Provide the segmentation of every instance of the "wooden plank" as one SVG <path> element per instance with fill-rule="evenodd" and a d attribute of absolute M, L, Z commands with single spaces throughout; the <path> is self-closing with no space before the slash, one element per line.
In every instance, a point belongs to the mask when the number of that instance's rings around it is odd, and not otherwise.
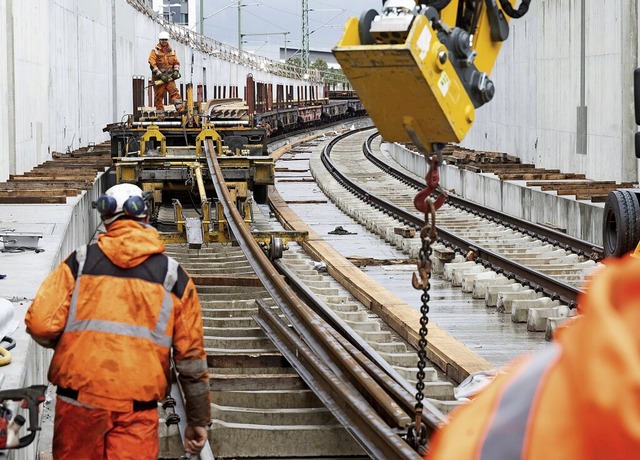
<path fill-rule="evenodd" d="M 9 197 L 16 196 L 25 197 L 32 196 L 39 197 L 43 192 L 43 190 L 30 189 L 4 190 L 0 189 L 0 197 Z M 85 189 L 67 189 L 49 188 L 45 190 L 47 194 L 62 196 L 76 196 L 80 194 Z"/>
<path fill-rule="evenodd" d="M 10 176 L 10 180 L 21 181 L 39 181 L 43 182 L 54 181 L 63 181 L 84 180 L 88 180 L 95 181 L 96 177 L 95 176 L 86 176 L 82 175 L 70 176 L 42 175 L 40 176 L 28 176 L 30 177 L 22 176 Z"/>
<path fill-rule="evenodd" d="M 577 194 L 576 196 L 576 200 L 586 200 L 594 202 L 605 202 L 608 194 L 590 194 L 584 193 L 586 194 Z"/>
<path fill-rule="evenodd" d="M 595 195 L 597 196 L 592 196 L 591 199 L 592 202 L 602 203 L 606 202 L 607 196 L 608 195 Z"/>
<path fill-rule="evenodd" d="M 598 182 L 587 180 L 578 180 L 574 181 L 530 181 L 525 184 L 529 187 L 545 187 L 543 186 L 558 187 L 569 186 L 573 185 L 580 186 L 589 186 L 594 184 L 611 185 L 615 185 L 615 181 L 598 181 Z"/>
<path fill-rule="evenodd" d="M 555 190 L 559 196 L 574 195 L 578 194 L 583 195 L 600 195 L 602 194 L 607 195 L 611 191 L 615 189 L 590 188 L 580 188 L 573 190 L 567 190 L 561 189 L 559 190 Z"/>
<path fill-rule="evenodd" d="M 273 353 L 271 354 L 262 353 L 258 354 L 228 354 L 207 354 L 207 366 L 213 368 L 240 368 L 244 369 L 253 368 L 287 368 L 291 367 L 288 361 L 280 354 Z"/>
<path fill-rule="evenodd" d="M 542 186 L 540 190 L 547 191 L 564 191 L 587 190 L 592 190 L 609 191 L 614 189 L 617 187 L 610 185 L 600 185 L 595 183 L 591 185 L 573 185 L 570 183 L 566 183 L 565 185 L 553 186 Z"/>
<path fill-rule="evenodd" d="M 574 174 L 552 173 L 527 173 L 525 174 L 499 174 L 500 180 L 522 180 L 526 181 L 533 180 L 557 180 L 578 178 L 582 179 L 586 178 L 584 174 Z"/>
<path fill-rule="evenodd" d="M 75 173 L 76 179 L 81 178 L 87 178 L 94 177 L 98 171 L 94 169 L 86 167 L 83 168 L 82 171 L 73 171 L 72 168 L 49 168 L 37 169 L 37 168 L 32 171 L 23 174 L 23 176 L 28 177 L 37 177 L 46 175 L 51 176 L 68 176 L 71 172 Z"/>
<path fill-rule="evenodd" d="M 26 190 L 28 189 L 40 191 L 49 189 L 50 187 L 54 187 L 65 190 L 68 189 L 72 189 L 87 190 L 93 188 L 93 182 L 77 181 L 54 181 L 50 182 L 30 181 L 7 181 L 9 182 L 0 183 L 0 190 Z"/>
<path fill-rule="evenodd" d="M 491 164 L 481 165 L 483 168 L 501 170 L 499 169 L 510 170 L 524 170 L 528 171 L 533 169 L 534 170 L 538 169 L 532 164 L 510 163 L 504 163 L 500 164 Z M 543 169 L 539 169 L 540 171 L 544 171 Z"/>
<path fill-rule="evenodd" d="M 36 197 L 30 196 L 32 197 L 0 197 L 0 204 L 64 204 L 68 201 L 66 196 L 42 196 Z"/>

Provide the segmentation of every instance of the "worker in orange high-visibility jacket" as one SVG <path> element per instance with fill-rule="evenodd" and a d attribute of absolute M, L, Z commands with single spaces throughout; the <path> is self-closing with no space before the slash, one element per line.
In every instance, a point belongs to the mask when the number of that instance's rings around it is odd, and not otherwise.
<path fill-rule="evenodd" d="M 451 414 L 451 422 L 436 433 L 425 458 L 431 460 L 463 460 L 467 459 L 500 460 L 518 459 L 537 460 L 640 459 L 640 285 L 640 259 L 627 256 L 622 259 L 605 260 L 605 266 L 591 276 L 579 301 L 579 308 L 581 313 L 557 330 L 554 340 L 545 349 L 518 360 L 504 374 L 500 375 L 474 399 Z"/>
<path fill-rule="evenodd" d="M 200 304 L 194 283 L 185 270 L 173 259 L 164 254 L 165 247 L 155 229 L 147 225 L 149 211 L 142 190 L 133 184 L 118 184 L 98 198 L 97 205 L 107 231 L 98 237 L 97 243 L 79 247 L 43 281 L 25 317 L 27 331 L 38 344 L 55 349 L 48 373 L 51 384 L 58 386 L 53 441 L 53 456 L 55 460 L 78 459 L 156 459 L 159 451 L 158 426 L 158 402 L 168 395 L 171 361 L 172 357 L 186 400 L 185 452 L 196 455 L 203 447 L 208 437 L 207 428 L 211 421 L 208 370 L 205 352 Z"/>
<path fill-rule="evenodd" d="M 165 115 L 164 108 L 164 101 L 165 93 L 169 92 L 169 99 L 179 113 L 184 113 L 183 102 L 175 82 L 181 77 L 180 72 L 180 63 L 176 53 L 169 44 L 169 34 L 163 30 L 158 37 L 158 43 L 154 49 L 150 52 L 148 60 L 152 73 L 152 77 L 154 82 L 154 104 L 156 109 L 156 113 L 159 119 L 163 120 Z"/>

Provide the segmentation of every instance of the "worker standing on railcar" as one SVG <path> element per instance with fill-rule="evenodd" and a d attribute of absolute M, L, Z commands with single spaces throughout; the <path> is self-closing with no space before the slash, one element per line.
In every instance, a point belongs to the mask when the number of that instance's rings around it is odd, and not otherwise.
<path fill-rule="evenodd" d="M 451 459 L 527 459 L 531 460 L 564 459 L 574 460 L 597 459 L 630 459 L 640 457 L 640 336 L 637 332 L 640 317 L 640 259 L 628 256 L 623 259 L 608 259 L 601 270 L 591 276 L 579 301 L 580 314 L 557 330 L 554 342 L 545 349 L 516 361 L 507 372 L 499 376 L 472 401 L 452 413 L 451 422 L 436 433 L 426 458 L 430 460 Z"/>
<path fill-rule="evenodd" d="M 154 81 L 154 102 L 157 114 L 159 120 L 163 120 L 165 115 L 164 110 L 164 95 L 168 92 L 171 103 L 173 103 L 177 111 L 181 114 L 185 111 L 181 97 L 176 85 L 175 81 L 181 77 L 180 72 L 180 63 L 176 53 L 169 44 L 169 34 L 163 30 L 158 37 L 159 41 L 155 48 L 151 51 L 148 60 L 152 73 L 152 77 Z"/>
<path fill-rule="evenodd" d="M 45 279 L 25 317 L 27 332 L 42 346 L 55 349 L 48 376 L 57 389 L 52 456 L 57 460 L 75 459 L 156 459 L 159 451 L 158 430 L 158 402 L 167 396 L 172 357 L 186 399 L 187 425 L 185 433 L 185 452 L 195 455 L 204 447 L 211 418 L 208 372 L 204 344 L 200 304 L 195 285 L 185 270 L 173 259 L 164 254 L 165 247 L 155 229 L 147 225 L 149 213 L 142 190 L 133 184 L 119 184 L 107 190 L 96 202 L 107 232 L 99 236 L 97 243 L 78 248 Z"/>

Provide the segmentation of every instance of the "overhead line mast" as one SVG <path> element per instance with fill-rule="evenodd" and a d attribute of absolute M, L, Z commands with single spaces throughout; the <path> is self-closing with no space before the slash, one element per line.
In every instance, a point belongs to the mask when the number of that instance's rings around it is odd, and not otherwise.
<path fill-rule="evenodd" d="M 302 58 L 303 64 L 305 71 L 309 69 L 309 26 L 308 17 L 309 9 L 308 0 L 302 0 Z"/>

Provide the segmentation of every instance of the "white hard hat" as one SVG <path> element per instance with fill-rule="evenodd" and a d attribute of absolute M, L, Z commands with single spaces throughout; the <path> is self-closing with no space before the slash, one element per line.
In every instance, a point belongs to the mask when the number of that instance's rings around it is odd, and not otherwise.
<path fill-rule="evenodd" d="M 140 219 L 145 218 L 148 211 L 143 191 L 137 185 L 126 183 L 113 186 L 97 199 L 96 207 L 101 216 L 104 223 L 109 224 L 121 217 L 125 216 Z"/>
<path fill-rule="evenodd" d="M 169 32 L 163 31 L 159 33 L 158 38 L 160 40 L 166 39 L 169 40 L 170 38 Z"/>

